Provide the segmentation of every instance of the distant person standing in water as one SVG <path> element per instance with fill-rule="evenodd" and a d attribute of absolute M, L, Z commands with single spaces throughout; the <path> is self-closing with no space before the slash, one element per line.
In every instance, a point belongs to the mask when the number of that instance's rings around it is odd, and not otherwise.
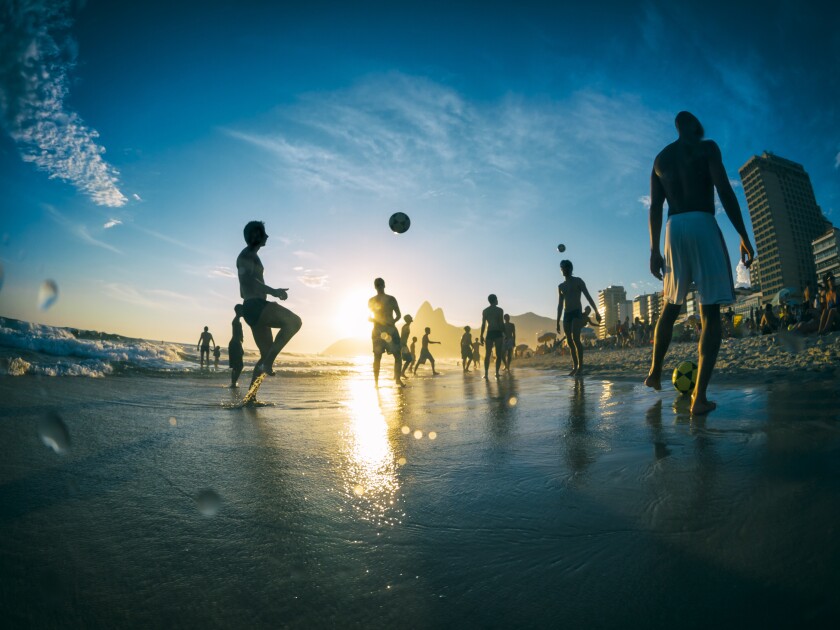
<path fill-rule="evenodd" d="M 229 365 L 232 371 L 231 376 L 231 388 L 235 388 L 244 365 L 243 361 L 244 355 L 243 343 L 244 339 L 243 327 L 240 319 L 242 316 L 243 308 L 240 303 L 234 306 L 235 317 L 232 321 L 232 336 L 228 346 Z"/>
<path fill-rule="evenodd" d="M 510 316 L 506 313 L 504 316 L 504 355 L 503 359 L 506 371 L 509 371 L 514 349 L 516 344 L 516 328 L 514 323 L 510 321 Z"/>
<path fill-rule="evenodd" d="M 585 323 L 589 321 L 589 306 L 585 312 L 582 308 L 581 295 L 585 296 L 595 314 L 597 322 L 601 322 L 601 316 L 584 282 L 581 278 L 573 276 L 573 263 L 568 260 L 561 260 L 560 267 L 565 280 L 558 287 L 557 332 L 564 332 L 570 351 L 573 364 L 573 368 L 568 375 L 575 376 L 581 376 L 583 372 L 583 345 L 580 338 L 581 331 Z"/>
<path fill-rule="evenodd" d="M 747 268 L 751 265 L 754 255 L 740 209 L 723 164 L 720 149 L 714 141 L 704 139 L 704 128 L 693 114 L 683 111 L 675 119 L 679 139 L 665 147 L 655 159 L 651 177 L 651 203 L 649 217 L 650 245 L 650 271 L 656 278 L 663 279 L 666 304 L 657 324 L 651 370 L 644 384 L 660 390 L 664 358 L 671 340 L 673 327 L 692 281 L 696 284 L 701 310 L 702 331 L 699 342 L 698 376 L 692 397 L 691 412 L 699 415 L 712 411 L 716 405 L 707 399 L 707 387 L 713 371 L 721 341 L 721 306 L 735 301 L 731 266 L 723 237 L 715 219 L 715 189 L 727 215 L 740 237 L 740 260 Z M 665 234 L 664 259 L 660 249 L 663 206 L 667 199 L 669 208 Z"/>
<path fill-rule="evenodd" d="M 377 292 L 367 303 L 372 316 L 369 320 L 373 323 L 372 342 L 374 357 L 373 367 L 375 383 L 378 388 L 379 373 L 382 355 L 385 351 L 394 356 L 394 381 L 402 387 L 403 383 L 400 378 L 402 365 L 400 339 L 400 335 L 394 323 L 401 318 L 401 313 L 396 299 L 392 296 L 385 294 L 385 281 L 381 278 L 376 278 L 373 283 Z"/>
<path fill-rule="evenodd" d="M 273 375 L 272 366 L 277 356 L 301 327 L 302 321 L 296 314 L 277 303 L 265 300 L 267 295 L 286 301 L 288 289 L 272 288 L 264 283 L 264 268 L 257 254 L 258 250 L 266 244 L 268 237 L 263 221 L 251 221 L 244 227 L 243 234 L 247 246 L 238 256 L 236 263 L 240 287 L 240 294 L 243 299 L 242 314 L 246 322 L 251 328 L 255 342 L 260 352 L 260 358 L 255 366 L 251 382 L 264 373 Z M 281 329 L 272 340 L 272 331 L 275 327 Z"/>
<path fill-rule="evenodd" d="M 504 312 L 498 305 L 498 300 L 496 294 L 490 294 L 488 297 L 489 306 L 484 309 L 482 315 L 482 323 L 480 335 L 481 344 L 485 342 L 485 326 L 487 329 L 486 341 L 487 347 L 485 353 L 485 373 L 484 378 L 487 379 L 492 352 L 495 350 L 495 377 L 499 378 L 499 372 L 503 357 L 504 349 Z"/>
<path fill-rule="evenodd" d="M 414 362 L 413 345 L 411 349 L 409 349 L 410 326 L 413 321 L 413 317 L 409 314 L 406 314 L 403 318 L 405 322 L 401 328 L 400 333 L 400 346 L 403 366 L 401 373 L 401 377 L 404 378 L 409 367 Z"/>
<path fill-rule="evenodd" d="M 221 354 L 221 350 L 220 348 L 217 344 L 214 348 L 213 352 L 214 360 L 214 370 L 218 372 L 218 367 L 219 361 Z"/>
<path fill-rule="evenodd" d="M 435 361 L 429 349 L 429 344 L 440 344 L 441 342 L 430 340 L 429 336 L 431 331 L 430 327 L 426 327 L 424 336 L 422 338 L 420 355 L 415 366 L 412 373 L 416 375 L 417 368 L 427 360 L 429 361 L 433 371 L 433 375 L 438 375 L 435 368 Z"/>
<path fill-rule="evenodd" d="M 200 369 L 203 369 L 205 365 L 205 360 L 209 371 L 210 359 L 210 343 L 212 342 L 215 349 L 216 346 L 215 341 L 207 326 L 205 326 L 203 331 L 200 336 L 197 346 L 200 353 Z"/>
<path fill-rule="evenodd" d="M 460 342 L 462 365 L 464 373 L 465 372 L 469 371 L 469 366 L 472 361 L 473 352 L 471 330 L 470 326 L 464 326 L 464 333 L 461 338 Z"/>
<path fill-rule="evenodd" d="M 475 337 L 472 346 L 472 357 L 473 365 L 480 366 L 480 349 L 481 343 L 478 337 Z"/>

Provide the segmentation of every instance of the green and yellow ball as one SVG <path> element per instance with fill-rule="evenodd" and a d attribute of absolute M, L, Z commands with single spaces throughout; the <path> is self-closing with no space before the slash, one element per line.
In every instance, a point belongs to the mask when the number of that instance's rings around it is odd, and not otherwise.
<path fill-rule="evenodd" d="M 690 361 L 684 361 L 677 366 L 674 371 L 672 377 L 672 382 L 676 390 L 683 394 L 687 394 L 694 390 L 697 377 L 697 365 Z"/>

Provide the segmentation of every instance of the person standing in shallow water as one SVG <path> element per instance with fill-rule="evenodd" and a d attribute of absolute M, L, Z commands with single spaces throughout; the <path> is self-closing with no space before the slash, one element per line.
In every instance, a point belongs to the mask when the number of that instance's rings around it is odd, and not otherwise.
<path fill-rule="evenodd" d="M 413 372 L 416 376 L 417 368 L 428 360 L 432 368 L 434 377 L 438 375 L 435 368 L 435 360 L 429 349 L 429 344 L 440 344 L 441 342 L 430 340 L 429 336 L 431 331 L 430 327 L 426 327 L 424 336 L 422 337 L 421 346 L 421 351 L 417 362 L 414 367 Z"/>
<path fill-rule="evenodd" d="M 516 344 L 516 328 L 514 323 L 510 321 L 510 316 L 507 314 L 504 315 L 504 355 L 503 359 L 506 372 L 509 371 L 514 349 Z"/>
<path fill-rule="evenodd" d="M 601 316 L 583 280 L 572 275 L 574 265 L 568 260 L 564 260 L 559 264 L 565 280 L 558 287 L 557 332 L 565 334 L 572 358 L 573 368 L 569 375 L 576 376 L 581 376 L 583 372 L 583 345 L 580 338 L 581 329 L 588 320 L 589 310 L 582 312 L 581 293 L 585 296 L 595 313 L 597 322 L 601 322 Z"/>
<path fill-rule="evenodd" d="M 498 300 L 496 294 L 490 294 L 488 297 L 489 306 L 484 309 L 482 315 L 482 324 L 480 334 L 480 340 L 482 344 L 485 342 L 485 326 L 487 329 L 485 359 L 484 365 L 485 369 L 485 373 L 484 378 L 487 379 L 492 354 L 495 349 L 495 375 L 498 379 L 501 364 L 503 359 L 504 347 L 504 312 L 498 305 Z"/>
<path fill-rule="evenodd" d="M 203 369 L 206 363 L 208 370 L 210 365 L 210 343 L 212 342 L 215 349 L 216 346 L 215 341 L 207 326 L 205 326 L 200 336 L 197 346 L 200 353 L 200 369 Z"/>
<path fill-rule="evenodd" d="M 462 365 L 463 372 L 469 371 L 469 366 L 472 361 L 473 352 L 472 345 L 471 329 L 470 326 L 464 326 L 464 333 L 461 338 L 460 342 Z"/>
<path fill-rule="evenodd" d="M 717 405 L 707 398 L 707 389 L 720 347 L 722 332 L 720 306 L 733 303 L 735 299 L 731 266 L 723 237 L 715 219 L 715 188 L 726 213 L 740 237 L 740 258 L 746 268 L 751 265 L 754 255 L 739 206 L 723 164 L 720 149 L 714 141 L 704 139 L 704 128 L 693 114 L 683 111 L 676 116 L 675 122 L 679 135 L 678 140 L 665 147 L 655 159 L 651 177 L 651 203 L 649 217 L 650 245 L 650 270 L 655 277 L 664 281 L 665 306 L 656 327 L 651 369 L 644 384 L 660 390 L 664 358 L 671 340 L 673 327 L 692 281 L 696 284 L 701 311 L 702 330 L 699 342 L 698 376 L 691 403 L 691 413 L 699 415 L 712 411 Z M 669 207 L 665 235 L 664 258 L 660 250 L 663 206 L 666 199 Z"/>
<path fill-rule="evenodd" d="M 405 378 L 406 372 L 413 363 L 414 359 L 413 350 L 413 343 L 411 351 L 409 348 L 410 327 L 413 320 L 412 315 L 406 314 L 403 318 L 405 322 L 401 328 L 400 333 L 401 356 L 403 365 L 400 377 Z"/>
<path fill-rule="evenodd" d="M 235 317 L 232 321 L 232 335 L 228 349 L 229 365 L 232 371 L 231 376 L 231 388 L 235 388 L 244 365 L 243 361 L 244 355 L 243 343 L 244 339 L 243 327 L 240 319 L 242 315 L 243 308 L 240 303 L 234 306 Z"/>
<path fill-rule="evenodd" d="M 257 253 L 267 243 L 268 237 L 263 221 L 251 221 L 244 227 L 243 234 L 247 247 L 240 252 L 236 262 L 240 288 L 240 295 L 243 299 L 242 310 L 243 317 L 251 329 L 256 344 L 260 352 L 260 358 L 255 366 L 251 382 L 264 373 L 273 375 L 272 366 L 277 356 L 301 327 L 302 321 L 295 313 L 277 303 L 265 299 L 269 295 L 286 301 L 288 289 L 274 289 L 264 283 L 264 268 Z M 273 328 L 279 328 L 277 335 L 272 339 Z"/>
<path fill-rule="evenodd" d="M 398 386 L 402 386 L 401 373 L 402 362 L 401 341 L 400 335 L 394 323 L 401 318 L 401 313 L 396 299 L 392 296 L 385 294 L 385 281 L 381 278 L 376 278 L 373 283 L 377 293 L 367 303 L 372 316 L 369 320 L 373 323 L 372 342 L 374 357 L 373 368 L 375 384 L 378 388 L 379 374 L 382 355 L 385 351 L 394 356 L 394 379 Z"/>

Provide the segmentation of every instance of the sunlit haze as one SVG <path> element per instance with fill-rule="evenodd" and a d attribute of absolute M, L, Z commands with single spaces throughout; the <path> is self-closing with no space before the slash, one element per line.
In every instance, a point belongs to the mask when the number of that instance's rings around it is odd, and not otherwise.
<path fill-rule="evenodd" d="M 381 275 L 404 313 L 414 313 L 425 299 L 455 324 L 478 323 L 488 293 L 495 292 L 506 312 L 554 315 L 560 258 L 570 258 L 592 293 L 611 284 L 623 284 L 630 296 L 662 289 L 648 271 L 647 198 L 652 158 L 675 137 L 674 115 L 683 108 L 695 113 L 718 143 L 745 217 L 749 218 L 737 168 L 765 149 L 805 165 L 824 214 L 836 224 L 840 143 L 837 103 L 838 8 L 809 11 L 794 3 L 683 3 L 509 4 L 387 4 L 110 2 L 91 0 L 79 8 L 75 2 L 2 3 L 0 86 L 3 131 L 0 141 L 0 316 L 164 340 L 195 342 L 204 325 L 226 346 L 235 304 L 240 301 L 235 265 L 246 221 L 265 220 L 269 241 L 260 252 L 268 285 L 290 289 L 286 305 L 302 317 L 304 325 L 287 350 L 318 353 L 340 338 L 369 336 L 367 301 L 375 292 L 372 279 Z M 391 234 L 387 220 L 394 211 L 407 212 L 413 223 L 404 235 Z M 39 287 L 49 278 L 58 285 L 58 297 L 48 309 L 39 309 Z M 738 240 L 725 215 L 718 216 L 732 259 L 738 261 Z"/>

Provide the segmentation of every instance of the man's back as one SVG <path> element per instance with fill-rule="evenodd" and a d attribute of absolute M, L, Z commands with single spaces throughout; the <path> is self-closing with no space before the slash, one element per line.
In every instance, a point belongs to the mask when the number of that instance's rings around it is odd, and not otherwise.
<path fill-rule="evenodd" d="M 716 144 L 711 140 L 693 141 L 680 139 L 665 147 L 656 158 L 654 164 L 654 171 L 663 187 L 669 208 L 668 212 L 669 216 L 694 211 L 706 212 L 715 215 L 714 199 L 714 188 L 710 167 L 710 159 L 719 152 Z"/>
<path fill-rule="evenodd" d="M 369 301 L 369 309 L 373 315 L 374 322 L 378 324 L 385 325 L 393 324 L 395 322 L 394 315 L 394 310 L 395 299 L 391 296 L 383 293 L 373 296 Z"/>

